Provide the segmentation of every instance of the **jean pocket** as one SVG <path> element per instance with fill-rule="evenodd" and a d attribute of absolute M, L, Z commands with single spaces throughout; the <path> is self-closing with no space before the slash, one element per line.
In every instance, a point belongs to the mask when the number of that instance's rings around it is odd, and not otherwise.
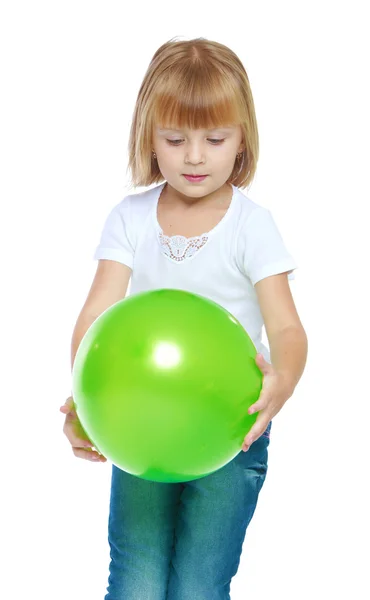
<path fill-rule="evenodd" d="M 271 429 L 272 421 L 270 421 L 266 429 L 262 435 L 262 437 L 270 438 L 270 433 Z"/>

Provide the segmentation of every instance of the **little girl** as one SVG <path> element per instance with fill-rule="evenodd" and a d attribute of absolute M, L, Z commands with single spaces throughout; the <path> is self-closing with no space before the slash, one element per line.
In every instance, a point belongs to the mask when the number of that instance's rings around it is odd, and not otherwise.
<path fill-rule="evenodd" d="M 154 55 L 139 91 L 129 138 L 129 166 L 134 187 L 158 184 L 143 192 L 128 195 L 111 210 L 105 222 L 95 256 L 98 266 L 90 291 L 76 323 L 72 339 L 72 366 L 80 341 L 94 320 L 107 308 L 125 297 L 131 279 L 130 294 L 161 288 L 175 288 L 197 293 L 218 303 L 235 316 L 247 331 L 258 351 L 256 362 L 264 376 L 260 398 L 248 412 L 258 412 L 257 420 L 245 437 L 240 453 L 221 469 L 205 477 L 182 483 L 151 482 L 129 474 L 113 465 L 108 533 L 111 561 L 106 600 L 225 600 L 230 598 L 231 579 L 237 572 L 247 527 L 254 513 L 258 497 L 266 476 L 271 421 L 292 394 L 304 370 L 307 352 L 307 339 L 292 298 L 289 282 L 297 265 L 285 245 L 269 210 L 253 201 L 240 190 L 252 182 L 258 161 L 259 143 L 254 104 L 246 71 L 237 56 L 227 46 L 200 38 L 188 41 L 170 41 L 161 46 Z M 69 397 L 61 410 L 65 415 L 64 431 L 76 456 L 97 461 L 105 461 L 85 436 L 74 410 L 73 398 Z M 261 341 L 263 325 L 266 329 L 271 354 Z"/>

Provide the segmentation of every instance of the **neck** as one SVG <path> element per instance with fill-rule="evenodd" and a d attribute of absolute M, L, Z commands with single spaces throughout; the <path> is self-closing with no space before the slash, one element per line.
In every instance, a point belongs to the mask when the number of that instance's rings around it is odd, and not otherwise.
<path fill-rule="evenodd" d="M 195 205 L 200 207 L 206 204 L 211 204 L 215 206 L 220 206 L 232 197 L 232 188 L 230 184 L 225 184 L 217 190 L 203 196 L 195 197 L 188 196 L 183 194 L 174 188 L 173 188 L 167 181 L 161 194 L 161 199 L 170 204 L 179 204 L 188 207 L 194 206 Z"/>

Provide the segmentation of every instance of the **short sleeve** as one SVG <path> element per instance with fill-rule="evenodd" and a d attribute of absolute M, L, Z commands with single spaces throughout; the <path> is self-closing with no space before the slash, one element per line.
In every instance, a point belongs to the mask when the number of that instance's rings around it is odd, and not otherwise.
<path fill-rule="evenodd" d="M 240 242 L 239 246 L 241 254 L 241 264 L 243 272 L 250 278 L 253 286 L 259 281 L 269 276 L 286 272 L 289 272 L 288 277 L 289 280 L 295 279 L 293 270 L 299 267 L 293 257 L 287 249 L 277 226 L 270 211 L 264 207 L 259 206 L 251 213 L 244 223 L 240 231 Z"/>
<path fill-rule="evenodd" d="M 99 244 L 96 248 L 94 255 L 94 260 L 107 259 L 116 261 L 126 265 L 132 270 L 133 266 L 134 248 L 132 227 L 130 215 L 130 208 L 129 197 L 127 196 L 111 210 L 106 219 L 102 230 Z"/>

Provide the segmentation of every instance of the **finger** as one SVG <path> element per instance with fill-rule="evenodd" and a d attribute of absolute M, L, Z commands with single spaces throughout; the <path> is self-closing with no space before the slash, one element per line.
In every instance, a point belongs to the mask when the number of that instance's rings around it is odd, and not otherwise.
<path fill-rule="evenodd" d="M 98 453 L 98 452 L 91 450 L 85 450 L 82 448 L 77 447 L 73 447 L 72 449 L 75 456 L 82 459 L 89 460 L 95 462 L 106 462 L 107 459 L 103 456 Z"/>
<path fill-rule="evenodd" d="M 94 444 L 89 440 L 80 438 L 74 437 L 72 442 L 71 443 L 73 447 L 90 448 L 94 448 Z"/>
<path fill-rule="evenodd" d="M 82 438 L 78 436 L 72 431 L 65 427 L 64 432 L 65 434 L 72 447 L 87 448 L 92 448 L 95 446 L 94 445 L 90 440 L 86 438 Z"/>
<path fill-rule="evenodd" d="M 271 368 L 271 364 L 265 360 L 264 356 L 260 353 L 259 352 L 256 356 L 256 363 L 259 368 L 263 374 L 267 374 L 270 372 Z"/>
<path fill-rule="evenodd" d="M 267 426 L 268 423 L 264 424 L 261 423 L 263 422 L 255 422 L 257 423 L 253 426 L 245 437 L 243 443 L 243 448 L 245 447 L 248 449 L 262 434 L 265 430 Z"/>
<path fill-rule="evenodd" d="M 74 408 L 74 401 L 72 396 L 71 396 L 67 398 L 64 405 L 60 407 L 61 412 L 67 413 L 71 412 Z"/>
<path fill-rule="evenodd" d="M 68 416 L 64 424 L 63 428 L 63 432 L 66 436 L 72 446 L 85 447 L 93 447 L 94 445 L 90 439 L 86 436 L 85 436 L 81 430 L 81 427 L 77 427 L 70 422 Z"/>
<path fill-rule="evenodd" d="M 251 430 L 245 437 L 243 443 L 243 447 L 246 447 L 244 448 L 249 449 L 253 442 L 258 436 L 256 431 Z"/>
<path fill-rule="evenodd" d="M 248 412 L 248 414 L 253 414 L 257 412 L 259 412 L 267 407 L 271 399 L 271 394 L 265 387 L 260 393 L 260 395 L 257 401 L 249 407 Z"/>
<path fill-rule="evenodd" d="M 69 422 L 73 422 L 77 420 L 78 420 L 77 414 L 75 410 L 76 409 L 71 409 L 66 415 L 66 420 Z"/>
<path fill-rule="evenodd" d="M 67 408 L 69 407 L 63 406 L 61 407 L 60 408 L 60 412 L 68 416 L 75 417 L 77 416 L 76 412 L 74 408 L 70 409 Z"/>
<path fill-rule="evenodd" d="M 260 398 L 255 404 L 251 405 L 249 409 L 248 410 L 248 414 L 250 414 L 250 415 L 260 411 L 266 407 L 268 403 L 264 398 Z"/>
<path fill-rule="evenodd" d="M 74 421 L 77 420 L 77 414 L 75 408 L 69 409 L 65 407 L 61 407 L 61 412 L 63 412 L 66 416 L 66 420 L 70 421 Z"/>
<path fill-rule="evenodd" d="M 265 424 L 267 425 L 259 426 L 256 429 L 252 428 L 245 437 L 243 442 L 248 448 L 262 435 L 266 428 L 268 423 Z"/>

